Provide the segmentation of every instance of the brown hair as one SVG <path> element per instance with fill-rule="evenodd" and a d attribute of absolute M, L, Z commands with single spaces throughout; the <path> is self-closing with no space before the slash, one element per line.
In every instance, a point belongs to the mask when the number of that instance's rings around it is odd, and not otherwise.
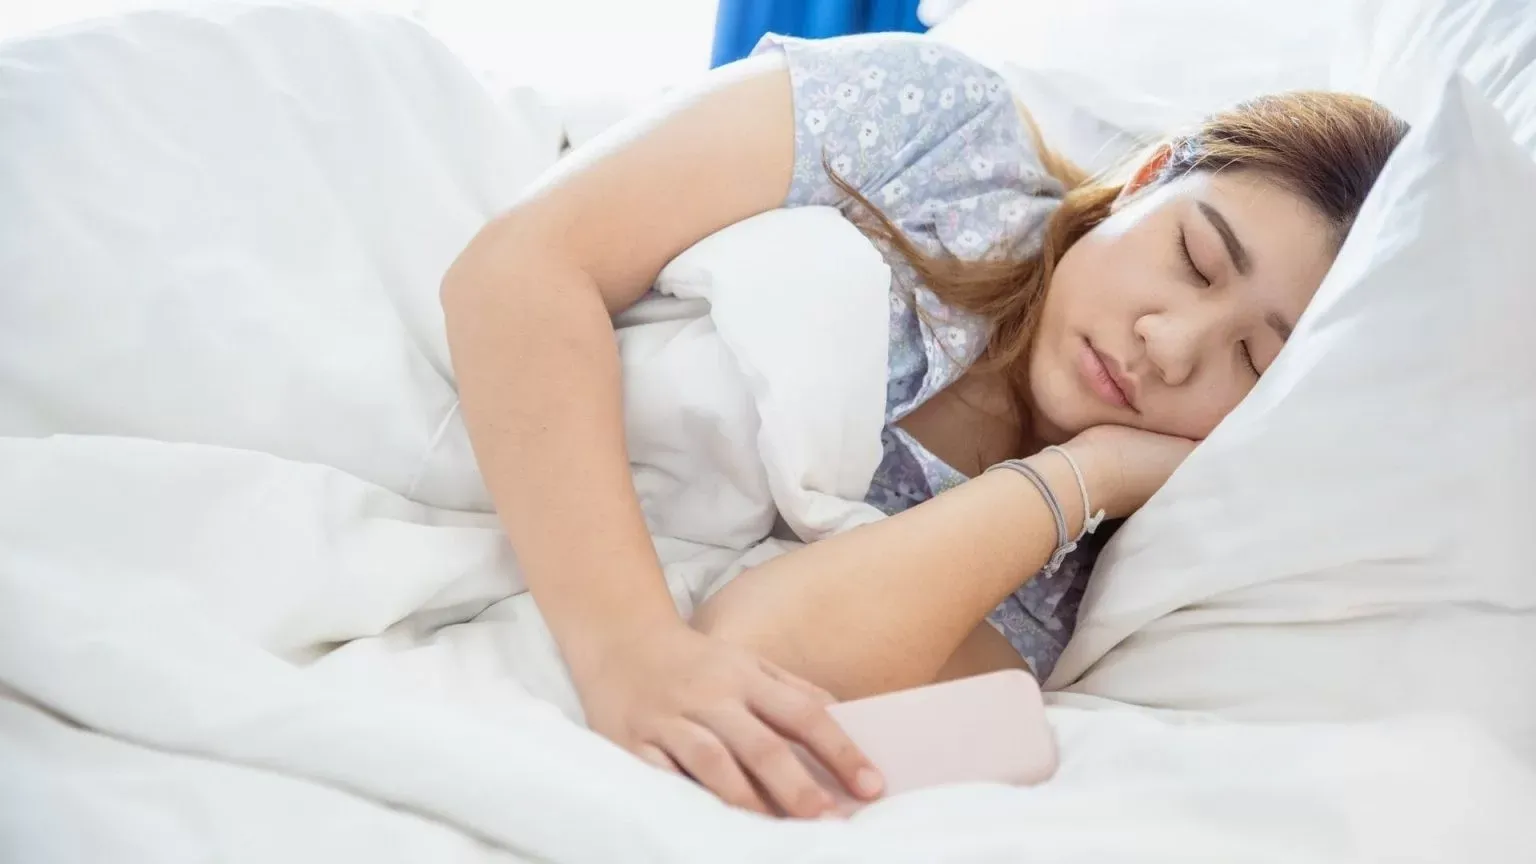
<path fill-rule="evenodd" d="M 869 235 L 890 245 L 907 261 L 924 284 L 948 305 L 982 316 L 994 325 L 982 362 L 990 369 L 1011 369 L 1016 396 L 1023 397 L 1024 374 L 1017 361 L 1027 354 L 1054 268 L 1068 248 L 1106 218 L 1132 172 L 1158 157 L 1163 161 L 1144 188 L 1152 188 L 1193 172 L 1239 170 L 1257 171 L 1313 204 L 1335 229 L 1340 244 L 1384 165 L 1407 131 L 1408 125 L 1372 100 L 1346 94 L 1306 91 L 1257 98 L 1211 116 L 1190 134 L 1176 136 L 1118 171 L 1094 178 L 1045 146 L 1033 121 L 1024 116 L 1045 169 L 1066 188 L 1061 204 L 1046 223 L 1038 251 L 1023 259 L 974 261 L 924 255 L 875 207 L 828 167 L 832 180 L 860 206 L 856 220 Z"/>

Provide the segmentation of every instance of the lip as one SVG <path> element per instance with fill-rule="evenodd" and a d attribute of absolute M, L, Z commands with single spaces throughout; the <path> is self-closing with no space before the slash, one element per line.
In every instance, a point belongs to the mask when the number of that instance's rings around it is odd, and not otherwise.
<path fill-rule="evenodd" d="M 1085 338 L 1079 360 L 1079 370 L 1088 388 L 1097 396 L 1110 405 L 1136 411 L 1134 383 L 1118 370 L 1113 360 L 1104 356 Z"/>

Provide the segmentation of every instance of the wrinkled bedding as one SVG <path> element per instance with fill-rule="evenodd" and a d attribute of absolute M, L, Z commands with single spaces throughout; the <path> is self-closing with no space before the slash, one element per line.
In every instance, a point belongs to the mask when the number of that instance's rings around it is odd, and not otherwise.
<path fill-rule="evenodd" d="M 331 860 L 748 861 L 1117 860 L 1471 860 L 1515 848 L 1536 795 L 1530 774 L 1473 727 L 1431 718 L 1370 725 L 1246 725 L 1150 715 L 1101 702 L 1051 708 L 1065 759 L 1059 777 L 1039 788 L 957 787 L 890 799 L 845 824 L 773 822 L 730 810 L 689 784 L 647 768 L 585 730 L 562 665 L 519 578 L 515 560 L 490 515 L 424 505 L 334 468 L 237 448 L 108 436 L 53 436 L 0 443 L 0 675 L 6 842 L 22 861 Z M 804 321 L 881 345 L 886 269 L 863 238 L 830 209 L 773 212 L 704 241 L 664 273 L 662 295 L 638 310 L 621 333 L 630 397 L 658 400 L 628 430 L 638 479 L 673 592 L 683 610 L 743 566 L 785 548 L 765 536 L 777 508 L 810 537 L 872 517 L 855 493 L 877 457 L 880 402 L 841 398 L 845 385 L 883 374 L 880 354 L 822 367 L 760 308 L 764 288 L 782 286 L 774 307 L 787 317 L 836 295 L 835 314 Z M 685 408 L 685 423 L 663 424 L 664 412 Z"/>

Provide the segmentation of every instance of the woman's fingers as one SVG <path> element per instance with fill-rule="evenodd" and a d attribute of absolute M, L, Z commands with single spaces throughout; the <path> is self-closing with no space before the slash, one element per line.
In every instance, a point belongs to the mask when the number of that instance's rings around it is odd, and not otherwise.
<path fill-rule="evenodd" d="M 883 788 L 883 778 L 853 741 L 826 711 L 826 704 L 798 689 L 774 682 L 753 693 L 752 706 L 754 712 L 781 734 L 801 744 L 833 774 L 855 796 L 866 799 L 877 797 Z"/>
<path fill-rule="evenodd" d="M 652 744 L 641 744 L 633 750 L 634 754 L 652 766 L 673 773 L 680 774 L 684 773 L 674 760 L 661 748 Z"/>
<path fill-rule="evenodd" d="M 817 818 L 833 811 L 835 802 L 829 791 L 816 781 L 805 764 L 798 758 L 787 740 L 744 706 L 729 706 L 697 718 L 722 740 L 756 783 L 787 816 L 802 818 Z"/>
<path fill-rule="evenodd" d="M 765 814 L 772 814 L 771 809 L 749 780 L 729 748 L 712 729 L 698 723 L 680 719 L 663 726 L 655 743 L 689 776 L 729 804 Z"/>

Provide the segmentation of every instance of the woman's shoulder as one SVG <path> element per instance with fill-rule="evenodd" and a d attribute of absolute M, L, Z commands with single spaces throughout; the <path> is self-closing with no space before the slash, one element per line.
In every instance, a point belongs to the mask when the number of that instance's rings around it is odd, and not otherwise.
<path fill-rule="evenodd" d="M 829 62 L 859 60 L 896 66 L 927 74 L 951 72 L 975 77 L 980 81 L 995 81 L 1006 91 L 1004 79 L 995 70 L 960 50 L 928 36 L 913 33 L 888 32 L 857 34 L 824 38 L 803 38 L 770 33 L 765 35 L 754 50 L 754 54 L 777 49 Z"/>
<path fill-rule="evenodd" d="M 976 196 L 1005 194 L 1012 188 L 1035 195 L 1055 195 L 1005 79 L 995 71 L 955 48 L 918 34 L 867 34 L 815 40 L 767 35 L 756 51 L 780 50 L 786 55 L 795 109 L 796 183 L 787 204 L 832 203 L 843 199 L 842 192 L 828 181 L 826 166 L 897 220 L 904 216 L 931 218 L 935 213 L 903 212 L 920 206 L 945 207 Z"/>
<path fill-rule="evenodd" d="M 811 82 L 841 89 L 844 103 L 856 102 L 859 96 L 889 92 L 899 110 L 914 114 L 924 110 L 973 109 L 1002 104 L 1012 108 L 1015 104 L 1005 79 L 996 71 L 959 50 L 929 37 L 910 33 L 872 33 L 817 39 L 807 39 L 769 34 L 764 36 L 753 53 L 780 50 L 788 57 L 792 82 L 797 88 Z M 946 87 L 954 88 L 947 97 L 943 96 Z"/>

